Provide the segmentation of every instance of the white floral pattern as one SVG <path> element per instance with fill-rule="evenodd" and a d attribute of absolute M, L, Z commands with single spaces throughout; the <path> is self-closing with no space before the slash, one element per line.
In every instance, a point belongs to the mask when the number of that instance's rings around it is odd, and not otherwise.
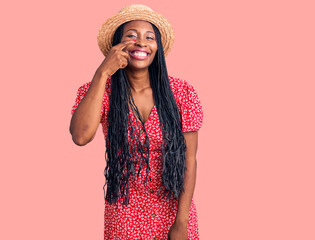
<path fill-rule="evenodd" d="M 167 235 L 169 230 L 175 219 L 177 210 L 178 200 L 172 198 L 168 200 L 159 198 L 157 193 L 162 183 L 162 136 L 158 114 L 156 106 L 154 106 L 147 121 L 145 123 L 145 127 L 149 137 L 150 146 L 149 150 L 150 168 L 149 176 L 152 178 L 148 183 L 149 188 L 146 188 L 142 179 L 147 175 L 144 167 L 140 173 L 141 177 L 130 182 L 130 202 L 128 206 L 123 209 L 119 204 L 115 205 L 105 202 L 104 221 L 104 240 L 121 239 L 127 240 L 152 239 L 167 240 Z M 193 131 L 197 131 L 201 128 L 203 121 L 203 112 L 200 100 L 197 93 L 191 84 L 184 80 L 169 76 L 170 84 L 173 93 L 179 110 L 182 121 L 182 126 L 183 132 Z M 192 199 L 189 213 L 188 232 L 188 239 L 198 240 L 199 238 L 197 213 L 194 199 Z M 103 128 L 104 138 L 106 141 L 107 129 L 106 123 L 109 108 L 110 88 L 111 78 L 107 79 L 101 112 L 101 123 Z M 73 113 L 86 93 L 91 83 L 87 82 L 78 89 L 77 97 L 71 111 Z M 138 121 L 129 107 L 131 117 L 134 122 Z M 144 131 L 141 131 L 141 142 L 144 143 L 145 137 Z M 138 165 L 136 165 L 136 170 L 138 169 Z M 140 128 L 142 129 L 141 123 Z"/>

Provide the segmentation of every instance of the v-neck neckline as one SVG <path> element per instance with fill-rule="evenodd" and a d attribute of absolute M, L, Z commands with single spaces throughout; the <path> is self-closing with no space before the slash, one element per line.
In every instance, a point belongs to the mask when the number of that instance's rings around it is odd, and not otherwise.
<path fill-rule="evenodd" d="M 156 107 L 156 105 L 154 105 L 150 112 L 150 113 L 148 117 L 148 119 L 143 123 L 145 124 L 149 121 L 152 115 L 154 110 Z M 129 110 L 137 121 L 140 123 L 142 122 L 136 117 L 136 116 L 132 110 L 130 106 L 129 105 Z"/>

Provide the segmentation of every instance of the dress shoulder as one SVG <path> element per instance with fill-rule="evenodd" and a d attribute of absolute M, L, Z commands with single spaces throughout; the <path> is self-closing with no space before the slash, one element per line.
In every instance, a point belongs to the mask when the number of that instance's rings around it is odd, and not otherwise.
<path fill-rule="evenodd" d="M 71 109 L 71 115 L 73 115 L 78 106 L 84 97 L 88 90 L 91 84 L 91 81 L 90 81 L 83 84 L 79 87 L 77 91 L 75 100 L 73 105 Z M 106 83 L 106 87 L 103 98 L 102 102 L 101 113 L 100 111 L 101 119 L 101 123 L 104 119 L 104 113 L 106 113 L 109 105 L 110 83 L 110 78 L 108 78 Z"/>
<path fill-rule="evenodd" d="M 197 92 L 191 83 L 183 79 L 180 79 L 175 77 L 169 76 L 170 84 L 172 90 L 177 104 L 179 109 L 180 115 L 182 122 L 182 128 L 183 132 L 198 131 L 201 127 L 203 123 L 203 111 L 200 99 Z"/>

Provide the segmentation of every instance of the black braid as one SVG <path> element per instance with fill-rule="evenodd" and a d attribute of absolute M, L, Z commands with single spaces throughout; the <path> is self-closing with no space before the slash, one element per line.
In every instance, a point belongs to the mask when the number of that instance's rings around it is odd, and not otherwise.
<path fill-rule="evenodd" d="M 103 188 L 105 193 L 105 187 L 107 183 L 107 191 L 105 199 L 107 202 L 116 204 L 118 202 L 125 206 L 128 205 L 130 198 L 129 180 L 133 181 L 139 174 L 141 169 L 146 166 L 146 176 L 144 180 L 146 187 L 150 169 L 149 160 L 149 140 L 144 123 L 132 97 L 129 83 L 124 69 L 120 69 L 111 76 L 111 93 L 109 107 L 107 126 L 106 150 L 105 157 L 107 165 L 104 171 L 106 182 Z M 162 150 L 163 158 L 163 184 L 159 190 L 159 197 L 161 197 L 160 193 L 164 192 L 162 198 L 167 194 L 167 198 L 173 197 L 177 199 L 184 186 L 186 144 L 184 136 L 182 132 L 182 126 L 178 108 L 172 91 L 170 85 L 160 33 L 156 26 L 152 24 L 155 33 L 158 49 L 155 57 L 152 63 L 149 67 L 150 83 L 152 88 L 154 100 L 159 117 L 161 130 L 163 138 Z M 140 140 L 140 134 L 136 135 L 136 128 L 139 129 L 139 124 L 135 127 L 129 113 L 129 104 L 137 117 L 140 121 L 145 132 L 145 142 L 143 147 Z M 124 24 L 116 30 L 113 41 L 113 45 L 120 43 L 122 37 Z M 136 177 L 135 171 L 135 161 L 140 167 Z M 131 137 L 133 144 L 129 144 L 128 139 L 128 129 L 129 131 L 129 138 Z M 145 147 L 148 153 L 146 156 L 142 154 Z"/>

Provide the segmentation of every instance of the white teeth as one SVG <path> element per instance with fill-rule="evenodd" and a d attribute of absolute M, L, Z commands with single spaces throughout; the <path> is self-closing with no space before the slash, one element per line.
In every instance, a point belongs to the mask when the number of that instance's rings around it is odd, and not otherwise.
<path fill-rule="evenodd" d="M 136 56 L 147 56 L 147 53 L 146 52 L 138 51 L 134 51 L 132 54 Z"/>

